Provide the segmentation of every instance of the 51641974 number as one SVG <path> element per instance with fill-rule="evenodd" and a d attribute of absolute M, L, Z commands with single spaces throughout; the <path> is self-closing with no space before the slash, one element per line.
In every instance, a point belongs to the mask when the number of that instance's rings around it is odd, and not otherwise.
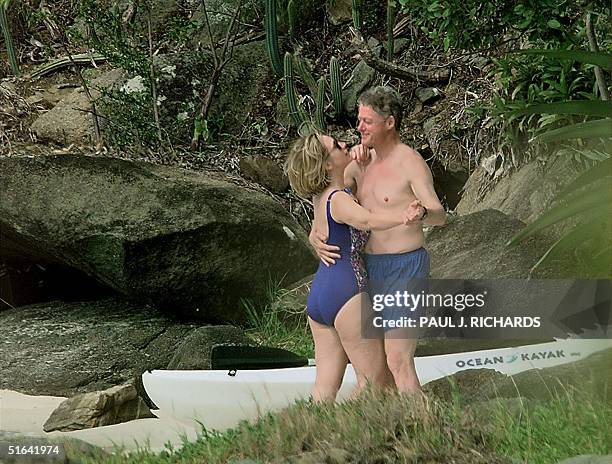
<path fill-rule="evenodd" d="M 38 456 L 45 455 L 59 455 L 62 451 L 60 445 L 8 445 L 5 450 L 6 455 L 12 456 L 23 455 L 34 455 Z"/>

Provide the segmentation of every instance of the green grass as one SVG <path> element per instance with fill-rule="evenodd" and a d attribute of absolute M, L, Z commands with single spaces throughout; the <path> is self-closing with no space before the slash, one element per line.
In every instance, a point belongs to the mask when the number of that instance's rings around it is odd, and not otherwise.
<path fill-rule="evenodd" d="M 281 289 L 276 285 L 270 284 L 268 292 L 267 305 L 261 309 L 255 308 L 251 302 L 244 302 L 244 308 L 247 315 L 248 325 L 245 333 L 262 345 L 287 349 L 307 358 L 314 358 L 314 345 L 308 324 L 305 308 L 298 294 L 305 289 L 299 288 L 292 290 Z"/>
<path fill-rule="evenodd" d="M 313 462 L 326 462 L 325 458 L 335 449 L 349 456 L 350 462 L 371 463 L 411 463 L 500 464 L 504 463 L 552 464 L 569 457 L 584 454 L 612 454 L 612 409 L 608 384 L 595 384 L 583 375 L 583 392 L 560 385 L 545 384 L 537 386 L 550 392 L 549 400 L 503 399 L 466 404 L 471 395 L 462 395 L 457 383 L 449 377 L 450 393 L 441 393 L 446 399 L 437 398 L 432 388 L 423 402 L 395 392 L 369 390 L 357 398 L 334 405 L 321 405 L 300 401 L 281 411 L 267 414 L 254 423 L 243 422 L 234 428 L 223 432 L 202 430 L 195 441 L 185 441 L 178 447 L 167 446 L 165 451 L 156 454 L 143 450 L 125 455 L 119 453 L 96 462 L 122 463 L 189 463 L 224 464 L 237 460 L 248 458 L 258 463 L 278 462 L 284 458 L 311 452 L 314 456 Z M 250 305 L 246 305 L 250 323 L 247 333 L 262 344 L 286 348 L 305 356 L 312 356 L 312 341 L 303 309 L 303 294 L 274 289 L 270 293 L 270 303 L 257 311 Z M 597 391 L 597 396 L 587 396 L 586 391 Z"/>
<path fill-rule="evenodd" d="M 500 454 L 515 457 L 531 464 L 544 464 L 558 461 L 568 457 L 583 454 L 607 454 L 612 452 L 612 405 L 603 401 L 594 401 L 578 393 L 569 393 L 564 397 L 558 396 L 549 402 L 537 404 L 532 411 L 516 418 L 501 406 L 496 412 L 493 443 Z"/>
<path fill-rule="evenodd" d="M 158 455 L 142 451 L 125 456 L 114 456 L 104 462 L 127 463 L 189 463 L 224 464 L 234 459 L 249 458 L 262 463 L 307 452 L 326 454 L 338 447 L 349 455 L 352 462 L 387 462 L 391 463 L 442 462 L 481 464 L 506 463 L 512 458 L 521 463 L 546 464 L 580 454 L 612 454 L 611 424 L 612 408 L 608 400 L 589 398 L 574 391 L 545 402 L 530 401 L 518 409 L 501 399 L 492 410 L 460 406 L 456 393 L 450 403 L 431 398 L 421 401 L 392 392 L 368 391 L 358 398 L 336 405 L 317 405 L 302 401 L 280 412 L 266 415 L 254 424 L 242 423 L 235 428 L 222 433 L 203 431 L 195 442 L 186 442 L 178 449 L 169 448 Z"/>

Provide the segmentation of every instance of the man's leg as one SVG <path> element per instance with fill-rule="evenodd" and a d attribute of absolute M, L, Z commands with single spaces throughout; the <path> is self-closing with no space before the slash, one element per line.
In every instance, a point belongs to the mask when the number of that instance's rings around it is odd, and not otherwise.
<path fill-rule="evenodd" d="M 385 333 L 384 345 L 386 354 L 387 364 L 394 378 L 396 386 L 399 392 L 408 393 L 416 393 L 421 391 L 421 386 L 416 372 L 414 358 L 417 342 L 417 338 L 406 338 L 409 336 L 414 336 L 407 333 L 402 334 L 402 329 L 394 329 Z"/>
<path fill-rule="evenodd" d="M 393 387 L 393 379 L 387 367 L 382 339 L 376 338 L 364 338 L 362 330 L 362 317 L 369 317 L 371 313 L 371 303 L 367 293 L 360 293 L 351 298 L 341 309 L 335 319 L 335 326 L 342 343 L 343 347 L 353 366 L 358 380 L 358 385 L 355 391 L 356 395 L 369 384 L 378 387 Z"/>

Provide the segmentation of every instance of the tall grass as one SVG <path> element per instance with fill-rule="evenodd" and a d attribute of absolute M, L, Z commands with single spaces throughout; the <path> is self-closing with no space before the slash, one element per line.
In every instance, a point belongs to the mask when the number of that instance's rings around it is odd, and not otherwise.
<path fill-rule="evenodd" d="M 252 425 L 243 421 L 238 427 L 222 433 L 203 431 L 195 442 L 185 443 L 178 451 L 170 448 L 158 455 L 142 451 L 125 456 L 118 455 L 105 459 L 105 462 L 130 463 L 189 463 L 224 464 L 235 459 L 249 458 L 261 463 L 306 453 L 318 454 L 325 463 L 325 456 L 339 449 L 354 462 L 387 462 L 392 463 L 443 462 L 486 464 L 513 462 L 535 464 L 555 463 L 561 459 L 582 454 L 607 454 L 612 452 L 611 425 L 612 407 L 606 399 L 588 398 L 573 390 L 550 401 L 525 404 L 518 413 L 512 404 L 500 398 L 494 408 L 462 407 L 458 401 L 443 402 L 432 398 L 421 400 L 395 393 L 369 390 L 358 398 L 336 405 L 319 405 L 302 401 L 277 413 L 268 414 Z"/>
<path fill-rule="evenodd" d="M 314 344 L 308 324 L 306 312 L 301 299 L 295 295 L 303 289 L 299 288 L 290 290 L 280 289 L 278 284 L 270 283 L 268 287 L 267 304 L 262 308 L 255 307 L 252 302 L 248 301 L 243 302 L 245 312 L 247 316 L 248 326 L 245 332 L 259 344 L 287 349 L 307 358 L 314 358 Z"/>
<path fill-rule="evenodd" d="M 530 464 L 540 464 L 555 463 L 565 458 L 582 454 L 609 454 L 612 450 L 612 404 L 602 400 L 595 400 L 577 392 L 566 392 L 565 396 L 557 395 L 549 402 L 536 404 L 532 411 L 520 416 L 510 414 L 503 406 L 498 407 L 494 414 L 494 433 L 492 441 L 500 454 L 513 457 Z"/>

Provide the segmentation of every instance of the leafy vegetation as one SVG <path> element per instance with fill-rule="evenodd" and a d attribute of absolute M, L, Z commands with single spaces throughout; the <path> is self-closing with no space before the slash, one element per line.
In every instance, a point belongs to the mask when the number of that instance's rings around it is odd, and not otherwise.
<path fill-rule="evenodd" d="M 612 143 L 612 101 L 574 101 L 570 102 L 533 105 L 518 111 L 519 114 L 573 114 L 586 118 L 595 116 L 600 118 L 564 126 L 540 134 L 534 140 L 556 143 L 570 139 L 577 139 L 594 142 L 588 147 L 584 146 L 575 152 L 584 154 L 595 163 L 565 189 L 556 199 L 556 204 L 537 220 L 524 229 L 510 241 L 508 245 L 515 245 L 527 238 L 560 221 L 572 218 L 581 220 L 568 231 L 547 250 L 533 268 L 535 270 L 544 263 L 568 254 L 574 254 L 580 267 L 579 275 L 595 277 L 612 277 L 612 244 L 610 240 L 612 233 L 612 192 L 610 188 L 612 177 L 612 158 L 610 158 L 610 147 Z M 612 70 L 612 55 L 582 52 L 577 53 L 531 50 L 529 54 L 539 53 L 574 61 L 581 61 L 602 66 L 608 70 Z"/>

